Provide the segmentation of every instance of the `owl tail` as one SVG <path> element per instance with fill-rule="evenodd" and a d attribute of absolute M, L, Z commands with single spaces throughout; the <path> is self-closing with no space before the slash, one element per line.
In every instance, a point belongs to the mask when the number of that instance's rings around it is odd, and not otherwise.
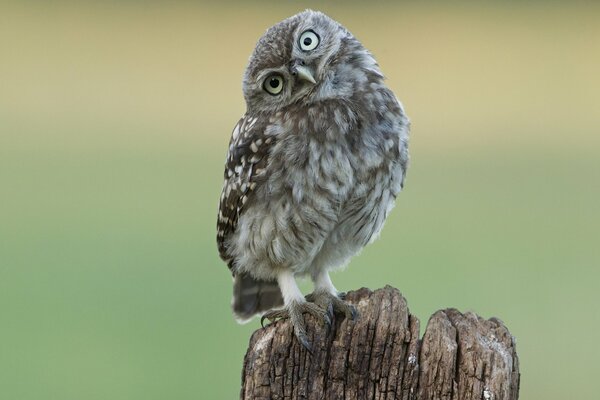
<path fill-rule="evenodd" d="M 236 318 L 242 322 L 246 321 L 255 315 L 275 308 L 283 306 L 283 299 L 278 285 L 276 281 L 267 281 L 257 280 L 248 275 L 237 273 L 234 278 L 234 282 L 232 306 Z"/>

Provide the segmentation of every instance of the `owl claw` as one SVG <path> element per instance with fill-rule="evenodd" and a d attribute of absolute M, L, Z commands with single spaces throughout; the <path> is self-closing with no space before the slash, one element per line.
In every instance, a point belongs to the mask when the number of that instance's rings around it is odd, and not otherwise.
<path fill-rule="evenodd" d="M 293 302 L 283 309 L 277 310 L 273 310 L 264 314 L 261 318 L 261 326 L 265 327 L 264 322 L 266 320 L 273 322 L 280 319 L 290 319 L 294 329 L 294 333 L 300 343 L 308 352 L 312 354 L 312 346 L 309 341 L 306 331 L 306 327 L 303 314 L 306 313 L 310 314 L 317 319 L 323 321 L 327 330 L 331 329 L 332 322 L 333 308 L 327 310 L 314 303 L 308 302 Z"/>
<path fill-rule="evenodd" d="M 305 333 L 300 335 L 296 334 L 296 336 L 301 345 L 312 355 L 313 353 L 312 345 L 310 343 Z"/>
<path fill-rule="evenodd" d="M 289 317 L 288 312 L 284 309 L 280 309 L 276 310 L 273 310 L 264 314 L 261 318 L 261 325 L 263 329 L 265 326 L 264 321 L 268 319 L 269 323 L 267 326 L 279 319 L 284 319 Z"/>
<path fill-rule="evenodd" d="M 358 316 L 358 312 L 354 306 L 343 301 L 339 296 L 343 295 L 345 298 L 345 293 L 338 294 L 337 296 L 328 292 L 317 291 L 319 292 L 314 292 L 306 296 L 306 300 L 314 303 L 325 309 L 327 309 L 332 318 L 335 313 L 340 314 L 344 314 L 345 318 L 351 320 L 355 320 Z"/>
<path fill-rule="evenodd" d="M 330 325 L 332 320 L 333 322 L 333 320 L 335 316 L 334 314 L 335 314 L 334 308 L 332 303 L 329 303 L 327 307 L 327 312 L 328 316 L 330 319 Z"/>
<path fill-rule="evenodd" d="M 357 310 L 353 305 L 347 304 L 350 310 L 350 320 L 355 320 L 357 317 L 358 319 L 359 314 Z"/>
<path fill-rule="evenodd" d="M 260 323 L 262 328 L 266 328 L 265 327 L 264 321 L 269 319 L 264 315 L 262 316 L 261 317 Z M 270 319 L 269 321 L 269 326 L 272 321 Z"/>

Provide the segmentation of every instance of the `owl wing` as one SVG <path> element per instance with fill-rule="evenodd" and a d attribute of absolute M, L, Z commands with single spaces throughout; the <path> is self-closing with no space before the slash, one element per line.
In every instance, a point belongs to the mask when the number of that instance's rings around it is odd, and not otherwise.
<path fill-rule="evenodd" d="M 217 227 L 217 241 L 220 257 L 227 262 L 231 270 L 233 266 L 233 261 L 227 251 L 227 243 L 229 236 L 235 232 L 240 214 L 253 192 L 260 183 L 264 174 L 267 163 L 268 151 L 273 139 L 265 134 L 266 123 L 260 118 L 250 116 L 246 114 L 242 117 L 233 130 L 225 165 L 223 190 L 220 199 Z"/>

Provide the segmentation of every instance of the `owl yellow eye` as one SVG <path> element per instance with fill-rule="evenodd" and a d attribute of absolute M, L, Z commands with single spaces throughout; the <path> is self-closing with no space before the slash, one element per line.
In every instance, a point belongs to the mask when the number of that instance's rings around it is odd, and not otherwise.
<path fill-rule="evenodd" d="M 315 32 L 311 30 L 307 30 L 302 33 L 300 37 L 299 42 L 300 48 L 304 51 L 309 51 L 314 49 L 318 46 L 319 42 L 319 36 Z"/>
<path fill-rule="evenodd" d="M 278 94 L 282 91 L 284 82 L 282 75 L 274 74 L 266 78 L 263 85 L 264 89 L 269 93 L 273 95 L 277 95 Z"/>

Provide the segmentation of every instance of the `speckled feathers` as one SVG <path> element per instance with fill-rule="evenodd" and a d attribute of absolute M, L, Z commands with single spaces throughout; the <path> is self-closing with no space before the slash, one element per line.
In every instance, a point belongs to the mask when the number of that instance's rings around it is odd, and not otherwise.
<path fill-rule="evenodd" d="M 400 103 L 384 83 L 384 78 L 375 59 L 348 30 L 322 13 L 308 10 L 287 19 L 270 28 L 258 42 L 244 75 L 243 90 L 248 111 L 234 128 L 227 157 L 217 227 L 217 240 L 220 254 L 235 275 L 242 274 L 260 282 L 273 282 L 283 270 L 297 275 L 309 274 L 314 277 L 333 268 L 342 266 L 378 235 L 403 185 L 408 162 L 408 142 L 409 122 Z M 266 309 L 267 303 L 255 309 L 247 308 L 243 316 Z M 308 32 L 309 40 L 301 42 Z M 253 288 L 246 286 L 246 295 Z"/>

